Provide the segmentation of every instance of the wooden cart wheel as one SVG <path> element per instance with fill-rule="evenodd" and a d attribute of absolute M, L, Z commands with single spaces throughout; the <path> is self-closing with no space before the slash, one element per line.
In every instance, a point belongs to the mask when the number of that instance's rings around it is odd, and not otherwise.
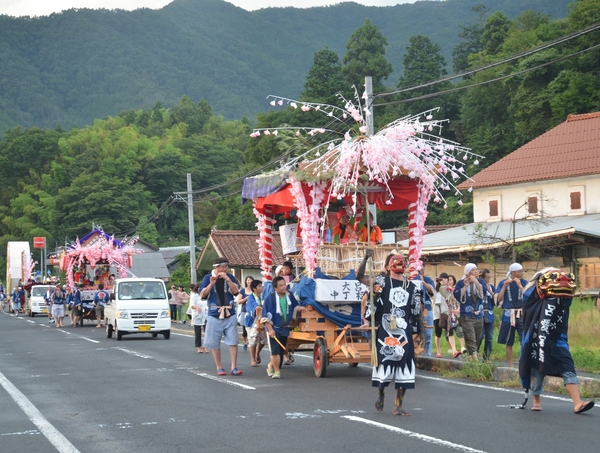
<path fill-rule="evenodd" d="M 324 338 L 318 337 L 315 342 L 313 354 L 313 362 L 314 370 L 316 377 L 325 377 L 328 364 L 328 352 L 326 344 Z"/>

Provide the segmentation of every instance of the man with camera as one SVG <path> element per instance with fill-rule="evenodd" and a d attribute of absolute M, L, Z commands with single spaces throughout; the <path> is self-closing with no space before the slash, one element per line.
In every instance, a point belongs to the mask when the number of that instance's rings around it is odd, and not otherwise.
<path fill-rule="evenodd" d="M 522 344 L 523 337 L 523 321 L 522 317 L 523 297 L 524 288 L 529 282 L 523 278 L 523 266 L 518 263 L 512 263 L 509 268 L 506 279 L 500 281 L 496 289 L 498 307 L 503 308 L 501 323 L 498 339 L 498 343 L 506 345 L 506 354 L 509 368 L 513 366 L 513 348 L 515 337 L 515 332 L 519 333 L 519 339 Z"/>
<path fill-rule="evenodd" d="M 208 300 L 208 315 L 206 325 L 204 347 L 210 349 L 217 369 L 217 375 L 223 376 L 227 374 L 222 366 L 220 345 L 222 337 L 229 348 L 231 363 L 231 375 L 236 376 L 242 375 L 242 371 L 237 368 L 238 336 L 235 312 L 235 298 L 239 292 L 239 282 L 228 270 L 228 262 L 226 258 L 219 257 L 213 261 L 213 271 L 204 277 L 199 290 L 201 298 Z"/>

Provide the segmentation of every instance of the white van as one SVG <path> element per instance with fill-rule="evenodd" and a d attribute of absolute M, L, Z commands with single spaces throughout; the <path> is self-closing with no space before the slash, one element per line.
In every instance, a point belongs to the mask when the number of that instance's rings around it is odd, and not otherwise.
<path fill-rule="evenodd" d="M 106 338 L 112 338 L 113 331 L 117 340 L 122 340 L 123 335 L 142 333 L 148 333 L 155 337 L 159 334 L 163 335 L 164 339 L 169 339 L 171 326 L 169 306 L 167 292 L 163 281 L 152 278 L 128 278 L 115 280 L 112 292 L 110 296 L 111 302 L 104 309 L 104 319 L 106 326 Z"/>
<path fill-rule="evenodd" d="M 30 297 L 27 302 L 26 312 L 28 316 L 33 317 L 38 314 L 48 315 L 48 307 L 44 298 L 44 296 L 48 290 L 52 286 L 48 285 L 35 285 L 31 287 Z"/>

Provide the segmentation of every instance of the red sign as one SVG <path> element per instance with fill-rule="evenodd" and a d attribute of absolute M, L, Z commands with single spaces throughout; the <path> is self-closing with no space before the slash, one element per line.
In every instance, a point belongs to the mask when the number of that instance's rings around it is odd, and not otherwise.
<path fill-rule="evenodd" d="M 34 248 L 41 249 L 45 248 L 46 242 L 46 238 L 44 237 L 35 237 L 34 236 L 33 241 Z"/>

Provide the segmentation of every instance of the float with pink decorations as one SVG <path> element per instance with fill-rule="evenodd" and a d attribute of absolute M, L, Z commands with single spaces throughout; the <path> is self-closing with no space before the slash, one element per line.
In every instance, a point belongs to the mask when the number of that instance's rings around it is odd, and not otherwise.
<path fill-rule="evenodd" d="M 121 241 L 104 232 L 101 228 L 97 227 L 81 238 L 76 240 L 61 253 L 59 260 L 59 266 L 66 274 L 67 287 L 74 288 L 76 284 L 81 290 L 81 295 L 83 312 L 82 323 L 84 318 L 91 320 L 95 319 L 95 313 L 92 303 L 95 295 L 98 291 L 98 285 L 103 284 L 105 290 L 112 290 L 114 278 L 124 278 L 133 276 L 130 269 L 133 265 L 134 255 L 144 251 L 132 248 L 138 240 L 137 236 L 126 241 Z"/>
<path fill-rule="evenodd" d="M 370 113 L 361 104 L 362 96 L 356 103 L 346 102 L 343 108 L 321 104 L 307 103 L 279 97 L 272 97 L 271 105 L 323 113 L 330 126 L 325 128 L 297 128 L 257 129 L 252 132 L 251 137 L 298 138 L 307 149 L 277 171 L 245 179 L 242 198 L 253 202 L 259 233 L 258 246 L 264 280 L 271 282 L 274 263 L 272 253 L 273 228 L 279 218 L 296 219 L 301 255 L 305 264 L 304 274 L 293 290 L 301 302 L 309 307 L 298 327 L 290 336 L 288 345 L 291 351 L 311 342 L 316 376 L 324 376 L 328 363 L 348 363 L 352 365 L 370 361 L 369 348 L 361 326 L 360 297 L 366 288 L 360 288 L 354 272 L 363 258 L 367 249 L 373 250 L 374 272 L 382 271 L 385 257 L 394 249 L 407 255 L 411 277 L 417 274 L 422 265 L 420 258 L 430 200 L 447 208 L 444 193 L 461 195 L 456 186 L 466 178 L 465 167 L 470 159 L 476 166 L 480 157 L 469 150 L 440 136 L 445 121 L 433 119 L 437 109 L 396 120 L 372 135 L 367 134 L 367 119 Z M 367 230 L 367 239 L 371 238 L 371 223 L 362 218 L 375 208 L 382 210 L 408 210 L 409 248 L 403 251 L 394 244 L 381 244 L 354 238 L 336 241 L 330 239 L 329 231 L 336 219 L 346 213 L 351 217 L 357 230 L 362 224 Z M 319 136 L 324 139 L 314 145 Z"/>

